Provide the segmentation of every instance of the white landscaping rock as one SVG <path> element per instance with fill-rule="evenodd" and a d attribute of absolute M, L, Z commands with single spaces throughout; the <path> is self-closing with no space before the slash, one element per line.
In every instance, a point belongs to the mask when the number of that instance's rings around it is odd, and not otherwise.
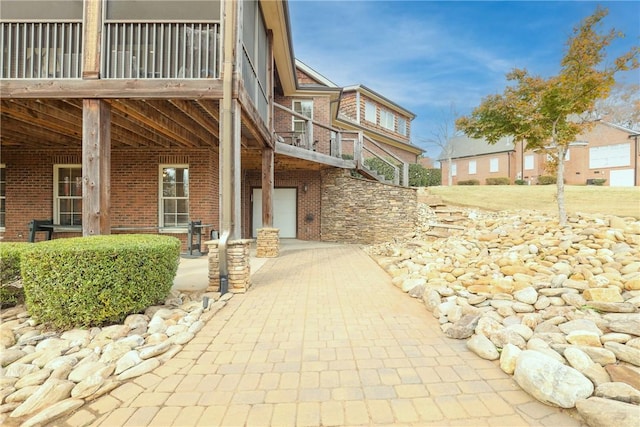
<path fill-rule="evenodd" d="M 573 408 L 578 400 L 587 398 L 593 394 L 594 387 L 590 380 L 576 370 L 560 363 L 553 359 L 537 351 L 525 350 L 518 357 L 514 374 L 514 380 L 528 393 L 543 403 L 564 408 Z"/>

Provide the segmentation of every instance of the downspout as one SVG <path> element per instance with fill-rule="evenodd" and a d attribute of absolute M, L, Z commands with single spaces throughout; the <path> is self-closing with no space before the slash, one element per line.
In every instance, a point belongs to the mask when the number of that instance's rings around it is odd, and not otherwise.
<path fill-rule="evenodd" d="M 228 290 L 228 271 L 227 246 L 231 233 L 233 212 L 232 207 L 233 181 L 233 133 L 232 100 L 233 92 L 235 15 L 234 11 L 235 1 L 224 1 L 224 54 L 222 82 L 223 89 L 222 112 L 222 138 L 220 187 L 221 191 L 221 234 L 218 245 L 219 257 L 220 293 L 224 295 Z"/>

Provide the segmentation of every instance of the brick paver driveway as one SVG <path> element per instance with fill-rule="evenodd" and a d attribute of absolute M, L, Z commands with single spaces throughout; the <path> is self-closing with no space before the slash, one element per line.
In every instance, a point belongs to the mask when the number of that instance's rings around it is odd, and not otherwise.
<path fill-rule="evenodd" d="M 495 363 L 480 359 L 466 348 L 464 341 L 449 340 L 442 334 L 436 321 L 419 300 L 413 299 L 393 286 L 387 274 L 358 247 L 344 246 L 283 252 L 279 258 L 269 260 L 253 277 L 254 287 L 245 295 L 236 295 L 179 354 L 153 372 L 130 382 L 88 405 L 60 425 L 86 425 L 88 419 L 101 426 L 187 426 L 240 425 L 257 426 L 424 425 L 517 426 L 521 425 L 576 426 L 581 425 L 561 410 L 541 404 L 525 393 Z"/>

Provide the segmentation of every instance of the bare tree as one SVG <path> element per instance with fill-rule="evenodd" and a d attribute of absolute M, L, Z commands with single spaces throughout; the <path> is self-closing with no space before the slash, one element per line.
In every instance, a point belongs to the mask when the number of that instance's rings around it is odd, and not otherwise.
<path fill-rule="evenodd" d="M 446 183 L 447 187 L 452 185 L 452 165 L 453 147 L 450 140 L 456 135 L 456 121 L 459 115 L 453 102 L 452 102 L 447 111 L 443 110 L 436 130 L 432 132 L 432 137 L 423 140 L 425 144 L 439 147 L 442 150 L 438 158 L 446 160 L 448 167 L 448 171 Z"/>
<path fill-rule="evenodd" d="M 640 129 L 640 84 L 626 83 L 616 83 L 612 89 L 610 95 L 606 98 L 596 101 L 594 112 L 595 118 L 604 120 L 611 123 L 631 129 Z"/>

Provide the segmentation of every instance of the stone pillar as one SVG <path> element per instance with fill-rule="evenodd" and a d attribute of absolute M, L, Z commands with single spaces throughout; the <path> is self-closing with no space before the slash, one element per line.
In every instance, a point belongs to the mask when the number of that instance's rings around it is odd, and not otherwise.
<path fill-rule="evenodd" d="M 261 258 L 271 258 L 278 257 L 279 253 L 279 229 L 275 228 L 261 228 L 257 230 L 256 253 L 256 257 Z"/>
<path fill-rule="evenodd" d="M 234 293 L 244 293 L 251 287 L 250 276 L 250 249 L 251 239 L 242 239 L 240 240 L 231 240 L 227 242 L 228 280 L 228 291 Z M 209 249 L 208 258 L 209 285 L 207 289 L 208 292 L 219 292 L 220 285 L 219 253 L 218 248 L 219 240 L 214 240 L 205 242 Z"/>

